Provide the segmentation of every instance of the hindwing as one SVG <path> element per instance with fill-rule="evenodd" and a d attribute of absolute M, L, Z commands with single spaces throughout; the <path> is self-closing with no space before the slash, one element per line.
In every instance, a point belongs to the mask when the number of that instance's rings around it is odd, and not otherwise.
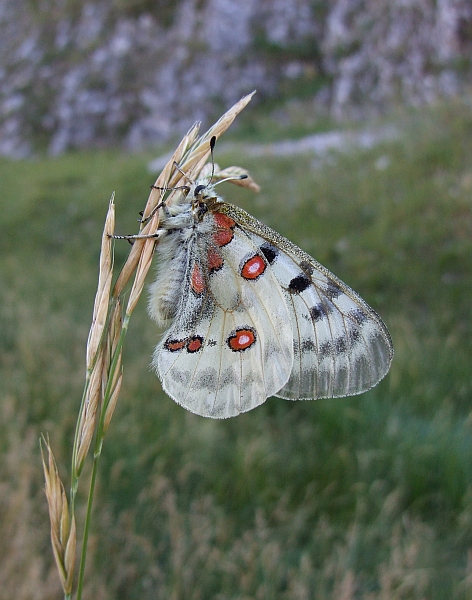
<path fill-rule="evenodd" d="M 203 217 L 187 247 L 186 262 L 180 297 L 172 324 L 154 353 L 153 364 L 161 379 L 164 391 L 185 408 L 200 415 L 221 418 L 233 416 L 258 406 L 286 385 L 291 375 L 294 358 L 294 347 L 292 341 L 292 323 L 284 292 L 262 250 L 233 220 L 222 213 L 209 213 Z"/>

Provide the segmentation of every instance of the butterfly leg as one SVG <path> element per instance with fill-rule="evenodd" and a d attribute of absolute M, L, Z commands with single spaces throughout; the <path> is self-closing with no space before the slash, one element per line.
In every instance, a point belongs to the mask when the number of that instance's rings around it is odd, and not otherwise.
<path fill-rule="evenodd" d="M 154 215 L 159 209 L 165 207 L 164 201 L 160 201 L 162 202 L 158 203 L 147 217 L 144 217 L 144 212 L 142 211 L 139 213 L 142 218 L 137 220 L 142 224 L 146 224 Z"/>
<path fill-rule="evenodd" d="M 162 208 L 166 216 L 171 216 L 164 199 L 153 208 L 151 212 L 147 217 L 143 218 L 139 221 L 144 224 L 148 222 L 160 208 Z M 180 190 L 184 190 L 188 193 L 190 189 L 188 186 L 181 186 L 173 188 L 159 187 L 154 185 L 150 185 L 151 189 L 162 190 L 164 193 L 168 191 Z"/>
<path fill-rule="evenodd" d="M 131 242 L 135 240 L 144 239 L 159 239 L 166 231 L 161 229 L 156 231 L 155 233 L 149 234 L 145 234 L 123 235 L 112 235 L 108 234 L 108 237 L 115 239 L 125 239 Z"/>
<path fill-rule="evenodd" d="M 151 212 L 147 217 L 143 217 L 143 212 L 139 212 L 142 217 L 142 218 L 138 220 L 140 223 L 145 224 L 149 221 L 150 221 L 157 211 L 162 208 L 166 216 L 169 216 L 169 211 L 164 201 L 161 201 L 153 208 Z M 161 189 L 154 186 L 150 186 L 153 188 L 158 189 Z"/>

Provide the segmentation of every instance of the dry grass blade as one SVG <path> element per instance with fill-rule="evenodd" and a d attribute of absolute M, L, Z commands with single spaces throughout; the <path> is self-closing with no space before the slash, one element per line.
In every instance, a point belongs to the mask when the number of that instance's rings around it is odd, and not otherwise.
<path fill-rule="evenodd" d="M 192 178 L 196 177 L 207 160 L 210 153 L 210 149 L 209 145 L 210 139 L 214 136 L 218 139 L 230 126 L 238 114 L 245 108 L 252 98 L 256 91 L 244 97 L 239 101 L 224 114 L 196 143 L 185 160 L 180 166 L 183 171 Z"/>
<path fill-rule="evenodd" d="M 103 431 L 105 434 L 107 430 L 114 412 L 121 388 L 122 380 L 122 375 L 121 360 L 120 358 L 119 374 L 114 384 L 113 389 L 106 411 L 104 419 Z"/>
<path fill-rule="evenodd" d="M 77 442 L 77 453 L 74 467 L 77 474 L 80 473 L 94 435 L 97 418 L 99 403 L 102 396 L 103 382 L 103 375 L 104 353 L 103 349 L 100 349 L 99 356 L 95 361 L 93 369 L 90 378 L 86 396 L 79 419 L 79 424 Z"/>
<path fill-rule="evenodd" d="M 106 321 L 108 311 L 113 270 L 112 239 L 109 237 L 114 234 L 115 216 L 114 193 L 110 201 L 102 238 L 99 273 L 99 281 L 94 306 L 91 329 L 90 329 L 86 353 L 86 364 L 87 370 L 90 370 L 93 366 L 100 343 Z"/>
<path fill-rule="evenodd" d="M 70 517 L 68 504 L 63 484 L 60 479 L 51 448 L 47 440 L 43 438 L 41 446 L 42 460 L 45 479 L 45 489 L 49 510 L 53 551 L 61 582 L 65 594 L 70 594 L 72 589 L 76 547 L 76 533 L 74 516 Z M 43 450 L 43 444 L 48 452 L 47 462 Z"/>
<path fill-rule="evenodd" d="M 121 301 L 117 300 L 111 314 L 108 326 L 106 344 L 100 347 L 90 378 L 86 396 L 79 419 L 79 423 L 77 443 L 78 443 L 75 465 L 76 472 L 80 473 L 94 435 L 99 407 L 105 391 L 109 386 L 111 397 L 116 396 L 114 402 L 117 400 L 116 389 L 121 382 L 121 352 L 118 358 L 116 367 L 113 373 L 113 379 L 110 386 L 108 385 L 113 357 L 122 331 Z M 111 419 L 112 411 L 108 402 L 107 411 L 108 423 Z"/>
<path fill-rule="evenodd" d="M 111 316 L 107 344 L 105 365 L 103 371 L 103 387 L 106 387 L 112 364 L 113 358 L 118 347 L 120 336 L 122 332 L 122 311 L 121 302 L 117 301 Z M 122 379 L 122 355 L 120 350 L 115 368 L 113 369 L 112 380 L 109 389 L 110 398 L 106 407 L 105 412 L 103 430 L 103 434 L 105 434 L 112 417 L 120 391 Z"/>
<path fill-rule="evenodd" d="M 112 236 L 114 232 L 115 216 L 114 193 L 110 200 L 109 207 L 102 236 L 98 285 L 95 300 L 91 327 L 88 340 L 86 354 L 86 366 L 89 378 L 85 397 L 79 417 L 79 422 L 77 438 L 77 445 L 74 464 L 75 472 L 80 473 L 94 434 L 99 403 L 102 393 L 102 373 L 104 358 L 102 339 L 110 304 L 110 295 L 113 272 Z"/>
<path fill-rule="evenodd" d="M 111 314 L 110 319 L 107 340 L 107 364 L 110 364 L 113 356 L 118 344 L 122 329 L 122 305 L 119 299 L 116 302 Z"/>

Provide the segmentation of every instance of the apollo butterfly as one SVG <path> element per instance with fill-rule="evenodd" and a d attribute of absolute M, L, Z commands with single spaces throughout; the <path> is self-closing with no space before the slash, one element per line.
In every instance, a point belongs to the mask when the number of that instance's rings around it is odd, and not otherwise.
<path fill-rule="evenodd" d="M 158 275 L 150 290 L 149 315 L 167 329 L 153 356 L 152 365 L 161 380 L 164 391 L 179 404 L 199 415 L 216 418 L 227 418 L 255 408 L 271 396 L 294 400 L 338 397 L 362 393 L 377 384 L 388 372 L 394 354 L 389 332 L 380 317 L 355 292 L 305 252 L 243 210 L 225 202 L 216 192 L 211 177 L 192 182 L 180 204 L 163 206 L 159 229 L 153 236 L 159 239 L 157 247 Z"/>

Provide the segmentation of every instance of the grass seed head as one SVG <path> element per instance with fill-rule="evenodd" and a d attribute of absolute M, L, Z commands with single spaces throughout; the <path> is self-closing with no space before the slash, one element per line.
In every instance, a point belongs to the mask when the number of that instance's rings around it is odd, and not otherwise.
<path fill-rule="evenodd" d="M 69 508 L 64 488 L 59 476 L 56 463 L 48 441 L 43 438 L 41 445 L 42 460 L 45 479 L 45 491 L 49 509 L 51 532 L 51 537 L 54 555 L 62 586 L 65 594 L 70 594 L 72 587 L 76 548 L 76 537 L 75 520 L 70 518 Z M 42 447 L 45 446 L 48 454 L 47 461 Z"/>
<path fill-rule="evenodd" d="M 112 241 L 110 236 L 114 234 L 115 216 L 114 193 L 110 200 L 109 207 L 105 222 L 102 238 L 99 273 L 99 278 L 93 313 L 92 322 L 87 345 L 86 356 L 86 366 L 88 371 L 92 369 L 101 340 L 107 317 L 110 297 L 110 293 L 113 271 L 113 264 Z"/>

